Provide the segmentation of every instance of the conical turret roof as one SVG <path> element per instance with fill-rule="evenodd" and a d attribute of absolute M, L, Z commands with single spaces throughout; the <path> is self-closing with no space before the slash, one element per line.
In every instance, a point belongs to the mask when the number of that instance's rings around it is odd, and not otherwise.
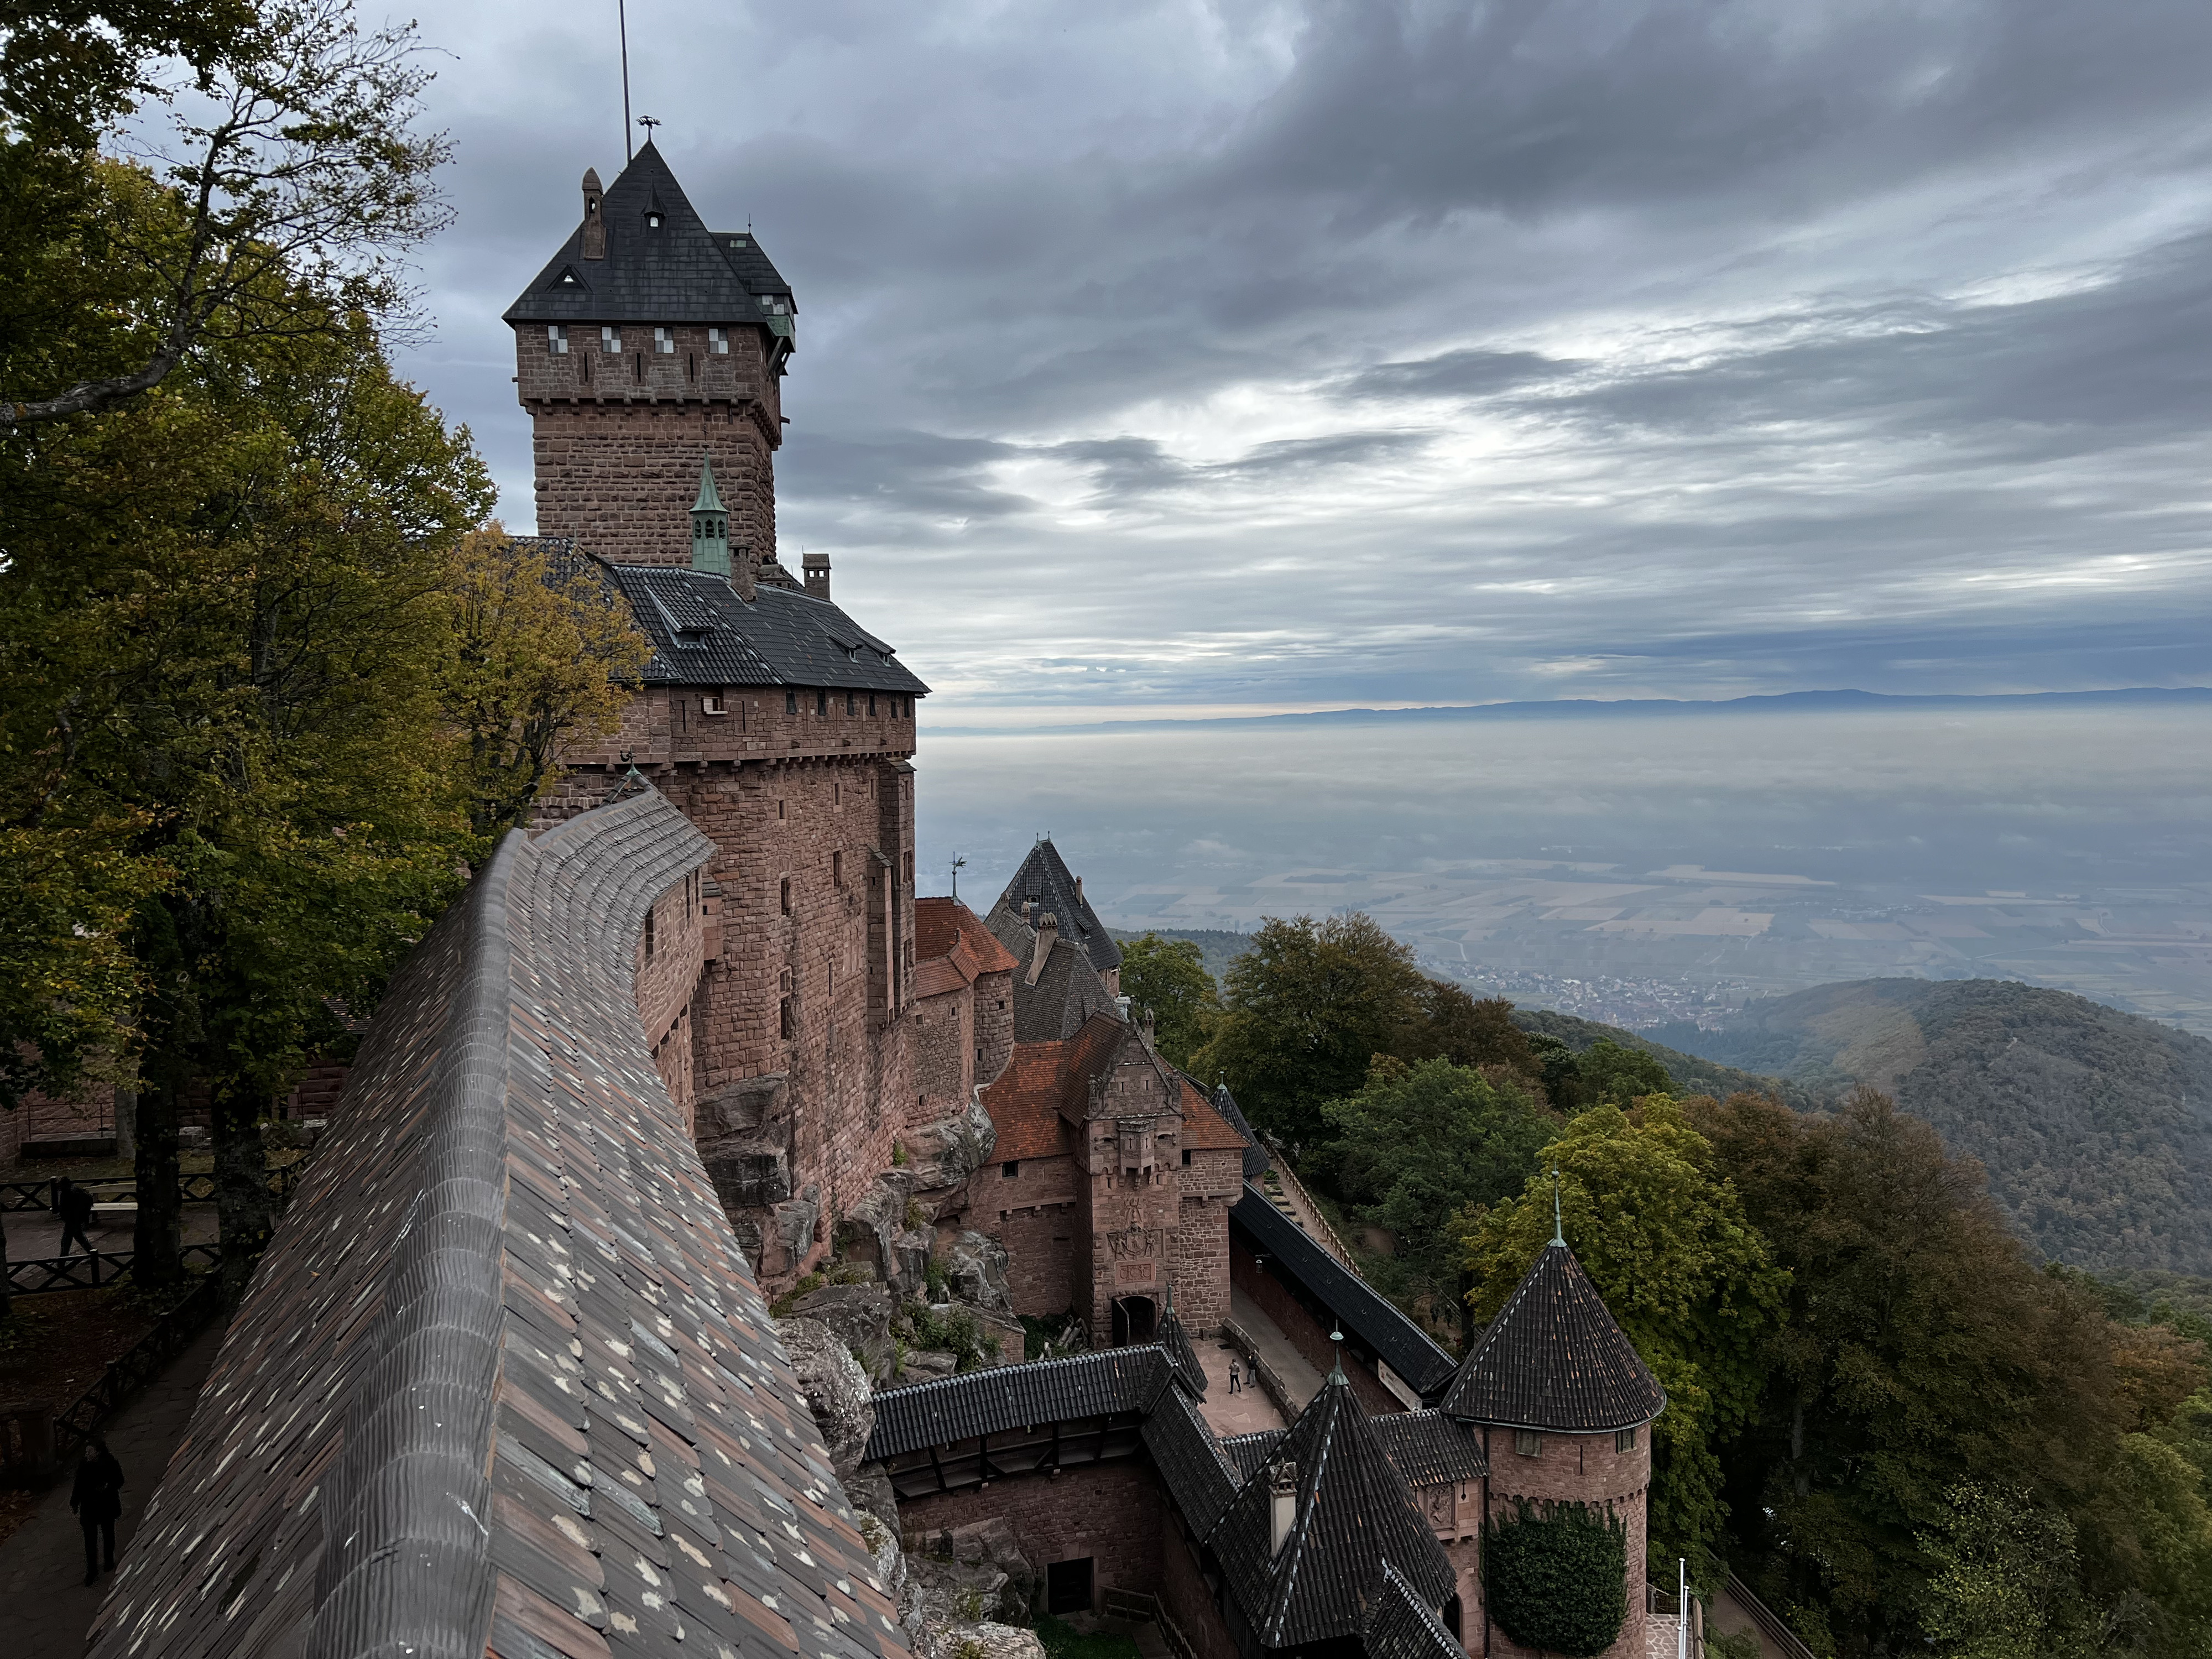
<path fill-rule="evenodd" d="M 1617 1324 L 1571 1249 L 1555 1237 L 1479 1339 L 1447 1392 L 1442 1408 L 1449 1415 L 1473 1421 L 1558 1432 L 1599 1433 L 1644 1423 L 1664 1411 L 1667 1395 Z"/>
<path fill-rule="evenodd" d="M 1245 1481 L 1206 1539 L 1261 1646 L 1273 1649 L 1360 1634 L 1368 1605 L 1382 1591 L 1385 1571 L 1395 1568 L 1428 1607 L 1440 1607 L 1455 1591 L 1454 1572 L 1431 1529 L 1414 1508 L 1403 1477 L 1390 1462 L 1340 1367 L 1270 1451 L 1266 1464 Z M 1280 1550 L 1271 1549 L 1271 1492 L 1275 1470 L 1286 1462 L 1296 1466 L 1295 1519 Z"/>

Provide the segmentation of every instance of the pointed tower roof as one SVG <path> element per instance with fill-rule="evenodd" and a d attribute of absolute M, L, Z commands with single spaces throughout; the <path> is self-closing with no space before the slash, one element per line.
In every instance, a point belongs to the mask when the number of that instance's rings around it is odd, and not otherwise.
<path fill-rule="evenodd" d="M 747 234 L 743 250 L 727 246 L 730 238 L 710 232 L 653 144 L 647 143 L 605 192 L 600 212 L 605 232 L 605 258 L 585 258 L 581 222 L 504 316 L 510 324 L 523 322 L 768 324 L 755 288 L 733 260 L 744 259 L 748 274 L 765 264 Z"/>
<path fill-rule="evenodd" d="M 723 513 L 726 511 L 719 493 L 712 470 L 710 458 L 702 453 L 702 471 L 698 496 L 691 510 L 695 513 L 702 512 Z"/>
<path fill-rule="evenodd" d="M 1155 1340 L 1168 1358 L 1174 1380 L 1194 1395 L 1204 1396 L 1206 1386 L 1204 1367 L 1174 1309 L 1172 1281 L 1168 1289 L 1166 1305 L 1157 1325 Z"/>
<path fill-rule="evenodd" d="M 1270 1156 L 1238 1106 L 1226 1082 L 1218 1082 L 1212 1092 L 1212 1102 L 1218 1113 L 1248 1144 L 1242 1156 L 1242 1175 L 1246 1181 L 1256 1181 L 1263 1176 L 1271 1164 Z"/>
<path fill-rule="evenodd" d="M 1035 901 L 1029 924 L 1034 926 L 1036 916 L 1049 912 L 1058 918 L 1060 937 L 1076 945 L 1084 952 L 1094 971 L 1103 973 L 1120 967 L 1122 958 L 1118 945 L 1081 893 L 1079 884 L 1048 838 L 1040 837 L 1002 893 L 988 920 L 996 931 L 1001 915 L 1020 916 L 1024 901 Z"/>
<path fill-rule="evenodd" d="M 1555 1237 L 1479 1339 L 1445 1395 L 1443 1409 L 1449 1415 L 1476 1422 L 1557 1432 L 1596 1433 L 1644 1423 L 1665 1410 L 1666 1394 L 1613 1319 L 1570 1248 Z"/>
<path fill-rule="evenodd" d="M 1383 1589 L 1385 1572 L 1393 1566 L 1428 1607 L 1440 1607 L 1455 1591 L 1455 1575 L 1432 1532 L 1413 1506 L 1404 1479 L 1394 1467 L 1340 1368 L 1269 1452 L 1267 1464 L 1245 1481 L 1207 1537 L 1231 1589 L 1261 1645 L 1272 1649 L 1361 1633 L 1366 1606 Z M 1288 1536 L 1279 1551 L 1270 1549 L 1273 1471 L 1286 1461 L 1296 1467 L 1296 1510 Z"/>

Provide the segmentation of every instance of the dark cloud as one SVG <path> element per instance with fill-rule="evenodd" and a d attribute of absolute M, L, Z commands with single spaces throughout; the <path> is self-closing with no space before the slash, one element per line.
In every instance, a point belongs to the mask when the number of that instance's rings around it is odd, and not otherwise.
<path fill-rule="evenodd" d="M 641 0 L 631 15 L 636 107 L 664 117 L 662 148 L 710 220 L 754 225 L 800 295 L 781 477 L 782 533 L 834 554 L 841 589 L 956 702 L 1375 702 L 1625 692 L 1694 695 L 1854 683 L 1885 690 L 2017 689 L 2206 678 L 2202 484 L 2212 153 L 2200 106 L 2212 55 L 2212 10 L 2196 0 L 1942 0 L 1903 9 L 1883 0 L 1501 0 L 1457 8 L 1360 0 L 898 11 L 855 0 L 769 11 Z M 416 371 L 487 447 L 515 521 L 528 519 L 530 457 L 498 313 L 573 222 L 583 167 L 617 167 L 619 87 L 598 8 L 562 0 L 458 13 L 428 33 L 462 59 L 439 87 L 462 154 L 451 181 L 462 220 L 425 267 L 444 332 Z"/>

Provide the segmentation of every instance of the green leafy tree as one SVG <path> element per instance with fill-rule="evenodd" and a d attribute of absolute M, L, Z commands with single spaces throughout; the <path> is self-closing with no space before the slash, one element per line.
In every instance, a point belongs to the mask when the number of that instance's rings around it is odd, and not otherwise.
<path fill-rule="evenodd" d="M 1482 1550 L 1485 1605 L 1489 1615 L 1512 1639 L 1528 1648 L 1583 1659 L 1601 1653 L 1617 1639 L 1626 1618 L 1626 1530 L 1620 1516 L 1582 1504 L 1565 1503 L 1538 1507 L 1525 1498 L 1516 1499 L 1515 1515 L 1502 1522 L 1485 1520 Z"/>
<path fill-rule="evenodd" d="M 1521 1191 L 1559 1127 L 1553 1115 L 1511 1085 L 1492 1085 L 1481 1073 L 1439 1057 L 1412 1066 L 1387 1055 L 1371 1063 L 1365 1085 L 1356 1094 L 1328 1104 L 1324 1114 L 1338 1137 L 1316 1157 L 1358 1222 L 1388 1229 L 1396 1240 L 1395 1255 L 1376 1268 L 1384 1290 L 1404 1305 L 1426 1308 L 1464 1328 L 1464 1305 L 1457 1296 L 1464 1256 L 1465 1214 Z"/>
<path fill-rule="evenodd" d="M 1420 994 L 1420 1017 L 1400 1041 L 1396 1056 L 1413 1063 L 1439 1057 L 1460 1066 L 1482 1070 L 1497 1080 L 1504 1073 L 1526 1087 L 1540 1085 L 1540 1067 L 1527 1036 L 1511 1022 L 1512 1003 L 1502 998 L 1476 1000 L 1458 984 L 1429 978 Z"/>
<path fill-rule="evenodd" d="M 1365 915 L 1268 920 L 1254 935 L 1252 947 L 1231 963 L 1223 1012 L 1210 1041 L 1192 1057 L 1192 1068 L 1202 1078 L 1224 1074 L 1255 1126 L 1296 1146 L 1317 1144 L 1328 1136 L 1324 1103 L 1358 1091 L 1373 1054 L 1394 1052 L 1422 1016 L 1425 985 L 1409 951 Z"/>
<path fill-rule="evenodd" d="M 1860 1091 L 1832 1119 L 1804 1119 L 1768 1097 L 1692 1102 L 1695 1119 L 1790 1277 L 1790 1319 L 1767 1345 L 1773 1368 L 1753 1425 L 1728 1447 L 1738 1566 L 1768 1601 L 1847 1654 L 1894 1650 L 1924 1638 L 1919 1621 L 1935 1564 L 1923 1541 L 1950 1516 L 1948 1494 L 1965 1483 L 2025 1490 L 2039 1510 L 2081 1519 L 2109 1486 L 2119 1437 L 2136 1414 L 2120 1381 L 2119 1344 L 2100 1309 L 2077 1288 L 2037 1271 L 1988 1201 L 1977 1168 L 1949 1160 L 1933 1132 L 1873 1091 Z M 2122 1539 L 2132 1522 L 2084 1523 L 2078 1534 L 2087 1594 L 2112 1606 L 2136 1592 Z"/>
<path fill-rule="evenodd" d="M 1592 1103 L 1626 1108 L 1641 1097 L 1671 1093 L 1675 1085 L 1665 1066 L 1651 1054 L 1626 1047 L 1608 1037 L 1601 1037 L 1577 1057 L 1577 1070 Z"/>
<path fill-rule="evenodd" d="M 1668 1394 L 1668 1407 L 1654 1425 L 1650 1526 L 1655 1555 L 1688 1557 L 1693 1578 L 1713 1583 L 1726 1509 L 1716 1449 L 1743 1429 L 1762 1395 L 1772 1340 L 1784 1320 L 1790 1280 L 1703 1137 L 1669 1097 L 1650 1097 L 1633 1117 L 1612 1106 L 1594 1108 L 1572 1121 L 1543 1152 L 1546 1170 L 1529 1180 L 1521 1198 L 1504 1200 L 1478 1217 L 1465 1242 L 1474 1285 L 1468 1297 L 1479 1319 L 1492 1317 L 1553 1234 L 1553 1165 L 1566 1237 L 1609 1310 Z"/>
<path fill-rule="evenodd" d="M 1927 1590 L 1923 1626 L 1939 1651 L 1959 1659 L 2039 1659 L 2051 1650 L 2053 1630 L 2066 1599 L 2075 1591 L 2075 1528 L 2064 1516 L 2038 1508 L 2027 1494 L 1969 1481 L 1957 1484 L 1946 1494 L 1945 1510 L 1935 1529 L 1919 1539 L 1933 1568 Z"/>
<path fill-rule="evenodd" d="M 1159 1051 L 1175 1065 L 1188 1067 L 1194 1054 L 1204 1046 L 1219 1008 L 1218 989 L 1204 964 L 1203 951 L 1194 940 L 1162 939 L 1152 932 L 1121 944 L 1121 988 L 1137 1008 L 1152 1010 L 1156 1019 L 1156 1042 Z"/>

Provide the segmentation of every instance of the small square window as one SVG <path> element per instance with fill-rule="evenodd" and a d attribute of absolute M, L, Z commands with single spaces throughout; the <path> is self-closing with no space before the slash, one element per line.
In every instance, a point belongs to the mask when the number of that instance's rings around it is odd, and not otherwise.
<path fill-rule="evenodd" d="M 603 325 L 600 330 L 603 354 L 619 355 L 623 349 L 621 331 L 618 326 Z"/>
<path fill-rule="evenodd" d="M 1001 1172 L 1003 1178 L 1016 1178 L 1019 1174 L 1019 1160 L 1003 1162 Z"/>
<path fill-rule="evenodd" d="M 552 355 L 568 355 L 569 349 L 567 326 L 560 325 L 548 325 L 549 352 Z"/>
<path fill-rule="evenodd" d="M 787 714 L 794 715 L 799 712 L 797 693 L 787 690 L 785 699 Z"/>
<path fill-rule="evenodd" d="M 1638 1442 L 1638 1429 L 1635 1425 L 1615 1431 L 1615 1447 L 1617 1454 L 1631 1452 L 1636 1449 Z"/>
<path fill-rule="evenodd" d="M 1188 1149 L 1183 1149 L 1181 1153 L 1181 1163 L 1183 1167 L 1189 1167 L 1192 1163 L 1192 1151 Z"/>
<path fill-rule="evenodd" d="M 664 326 L 655 326 L 653 332 L 655 351 L 659 354 L 673 354 L 676 349 L 672 329 Z"/>
<path fill-rule="evenodd" d="M 1526 1429 L 1516 1429 L 1514 1437 L 1514 1450 L 1519 1455 L 1533 1458 L 1541 1456 L 1543 1437 L 1540 1432 Z"/>
<path fill-rule="evenodd" d="M 708 331 L 709 354 L 714 355 L 727 355 L 730 349 L 726 330 L 720 327 L 710 327 Z"/>

